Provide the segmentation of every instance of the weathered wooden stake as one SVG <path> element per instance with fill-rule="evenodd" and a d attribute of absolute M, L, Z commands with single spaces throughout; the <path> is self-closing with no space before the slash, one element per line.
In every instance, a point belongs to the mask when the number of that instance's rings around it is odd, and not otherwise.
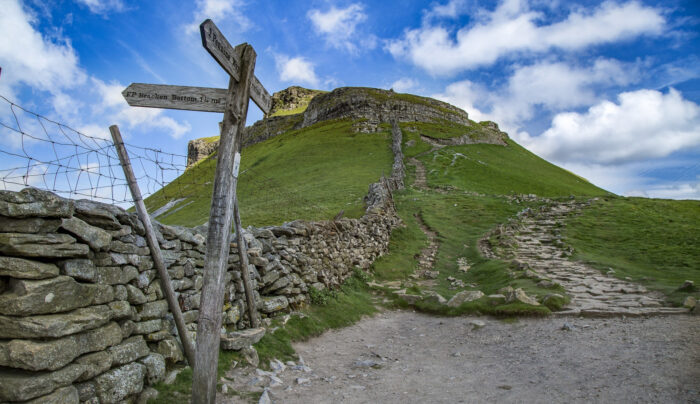
<path fill-rule="evenodd" d="M 138 216 L 144 226 L 146 234 L 146 239 L 156 268 L 159 276 L 163 292 L 166 297 L 170 311 L 175 321 L 177 330 L 187 359 L 192 367 L 195 362 L 195 352 L 188 336 L 183 316 L 173 289 L 170 280 L 154 230 L 134 174 L 127 151 L 124 145 L 119 129 L 117 125 L 112 125 L 109 129 L 121 163 L 130 191 L 132 195 Z"/>
<path fill-rule="evenodd" d="M 234 154 L 238 149 L 236 143 L 245 126 L 248 104 L 250 84 L 257 54 L 249 44 L 241 44 L 234 49 L 241 61 L 240 77 L 238 81 L 231 77 L 229 84 L 227 104 L 218 152 L 207 241 L 207 246 L 202 293 L 197 333 L 195 362 L 192 391 L 192 404 L 213 404 L 216 396 L 217 373 L 224 292 L 224 280 L 230 248 L 230 237 L 234 203 L 236 196 L 237 173 L 233 173 L 234 165 Z"/>
<path fill-rule="evenodd" d="M 234 224 L 237 237 L 237 242 L 240 259 L 240 267 L 245 293 L 251 327 L 256 329 L 259 325 L 253 291 L 248 268 L 249 260 L 248 262 L 247 248 L 242 233 L 242 229 L 238 204 L 237 199 L 234 203 Z"/>

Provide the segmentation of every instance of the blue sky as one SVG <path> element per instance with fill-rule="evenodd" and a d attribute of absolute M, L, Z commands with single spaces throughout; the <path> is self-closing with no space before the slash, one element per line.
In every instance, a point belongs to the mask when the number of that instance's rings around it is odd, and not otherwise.
<path fill-rule="evenodd" d="M 3 0 L 0 9 L 0 94 L 19 104 L 91 135 L 106 137 L 108 125 L 118 123 L 128 142 L 184 154 L 188 140 L 218 134 L 219 114 L 172 111 L 127 107 L 120 93 L 131 82 L 217 87 L 226 88 L 228 77 L 202 47 L 198 26 L 205 18 L 212 18 L 231 43 L 249 42 L 258 51 L 256 74 L 271 93 L 295 85 L 328 90 L 341 86 L 363 86 L 384 88 L 438 98 L 465 109 L 473 120 L 495 120 L 512 138 L 541 156 L 619 194 L 700 199 L 700 4 L 696 1 L 574 1 L 508 0 L 492 2 L 464 0 L 359 2 L 347 1 L 243 1 L 239 0 L 149 1 L 118 0 L 34 1 Z M 22 146 L 6 132 L 0 132 L 0 148 L 10 151 Z M 262 113 L 251 103 L 249 124 L 262 117 Z"/>

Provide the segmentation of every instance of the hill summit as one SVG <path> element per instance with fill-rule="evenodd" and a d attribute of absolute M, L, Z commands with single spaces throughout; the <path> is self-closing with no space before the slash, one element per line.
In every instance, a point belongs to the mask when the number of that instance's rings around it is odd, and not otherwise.
<path fill-rule="evenodd" d="M 467 112 L 442 101 L 410 94 L 397 93 L 391 90 L 357 87 L 342 87 L 329 92 L 293 86 L 273 94 L 273 105 L 270 116 L 246 128 L 242 138 L 245 147 L 271 138 L 291 130 L 302 129 L 324 121 L 348 119 L 353 121 L 353 132 L 372 133 L 379 131 L 379 125 L 393 121 L 408 123 L 438 124 L 457 130 L 449 144 L 489 143 L 505 145 L 506 134 L 500 131 L 495 123 L 486 123 L 478 124 L 469 119 Z M 218 148 L 218 136 L 191 140 L 188 146 L 188 167 L 205 158 Z"/>

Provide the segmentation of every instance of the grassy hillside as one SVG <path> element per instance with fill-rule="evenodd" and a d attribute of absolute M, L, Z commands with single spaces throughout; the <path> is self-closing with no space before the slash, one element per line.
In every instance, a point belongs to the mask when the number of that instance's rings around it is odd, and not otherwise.
<path fill-rule="evenodd" d="M 421 132 L 435 138 L 437 133 L 444 137 L 456 137 L 461 131 L 446 131 L 444 127 L 432 125 L 424 125 L 418 132 L 404 132 L 404 142 L 410 144 L 405 147 L 406 156 L 416 156 L 426 167 L 428 184 L 432 186 L 449 186 L 462 190 L 494 195 L 527 194 L 549 197 L 559 197 L 572 195 L 583 196 L 599 196 L 611 194 L 590 183 L 584 179 L 546 161 L 509 139 L 506 146 L 487 144 L 478 144 L 455 146 L 449 146 L 430 152 L 431 146 L 420 139 Z"/>
<path fill-rule="evenodd" d="M 243 149 L 238 188 L 238 194 L 243 224 L 260 226 L 278 224 L 300 218 L 312 220 L 330 219 L 343 209 L 346 217 L 360 217 L 364 212 L 363 199 L 370 183 L 376 182 L 383 173 L 390 173 L 393 158 L 390 148 L 390 134 L 388 129 L 374 134 L 352 133 L 351 121 L 330 121 L 287 133 Z M 215 155 L 191 168 L 178 179 L 147 199 L 146 204 L 151 212 L 176 198 L 186 197 L 157 219 L 163 223 L 190 226 L 202 224 L 208 220 L 216 159 Z"/>
<path fill-rule="evenodd" d="M 670 296 L 675 303 L 680 304 L 688 293 L 675 291 L 686 280 L 693 280 L 696 286 L 700 284 L 700 202 L 637 198 L 626 198 L 614 197 L 601 200 L 567 223 L 566 232 L 568 241 L 576 250 L 576 258 L 588 262 L 606 271 L 613 267 L 615 276 L 623 278 L 628 277 L 653 289 L 659 290 Z M 697 288 L 694 294 L 700 298 Z"/>

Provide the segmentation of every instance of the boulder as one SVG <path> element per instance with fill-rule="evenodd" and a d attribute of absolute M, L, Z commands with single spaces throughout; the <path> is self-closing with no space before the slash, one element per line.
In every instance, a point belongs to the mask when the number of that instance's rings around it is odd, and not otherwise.
<path fill-rule="evenodd" d="M 96 394 L 102 404 L 112 404 L 117 403 L 130 396 L 140 392 L 143 388 L 143 383 L 146 372 L 145 366 L 139 363 L 130 363 L 120 367 L 115 368 L 100 375 L 95 378 Z"/>
<path fill-rule="evenodd" d="M 51 372 L 33 372 L 7 368 L 0 368 L 0 400 L 4 401 L 23 401 L 32 399 L 49 394 L 59 388 L 71 385 L 84 371 L 84 366 L 77 364 L 71 364 L 58 370 Z"/>
<path fill-rule="evenodd" d="M 36 371 L 41 370 L 57 370 L 70 363 L 77 357 L 85 353 L 103 350 L 108 347 L 117 344 L 122 340 L 120 327 L 114 321 L 108 325 L 81 333 L 61 338 L 44 341 L 38 340 L 24 340 L 16 339 L 8 341 L 0 341 L 0 365 L 10 367 Z"/>
<path fill-rule="evenodd" d="M 429 291 L 423 300 L 426 302 L 428 302 L 443 305 L 447 303 L 447 300 L 442 296 L 436 292 L 432 291 Z"/>
<path fill-rule="evenodd" d="M 113 236 L 105 230 L 91 225 L 76 217 L 62 219 L 61 228 L 67 231 L 89 245 L 93 249 L 97 251 L 105 249 L 105 247 L 109 246 Z"/>
<path fill-rule="evenodd" d="M 146 372 L 146 381 L 148 385 L 153 385 L 158 382 L 164 379 L 166 369 L 165 360 L 163 356 L 157 353 L 153 353 L 139 360 L 139 362 L 145 366 Z"/>
<path fill-rule="evenodd" d="M 166 300 L 156 300 L 158 301 L 149 302 L 142 305 L 137 309 L 139 314 L 140 320 L 158 319 L 162 318 L 167 314 L 169 309 L 168 304 Z"/>
<path fill-rule="evenodd" d="M 287 298 L 284 296 L 276 296 L 272 297 L 263 297 L 261 301 L 261 311 L 267 314 L 282 310 L 288 307 L 289 303 Z"/>
<path fill-rule="evenodd" d="M 506 303 L 519 302 L 535 306 L 539 306 L 541 304 L 534 298 L 529 296 L 524 292 L 522 288 L 518 288 L 514 290 L 511 289 L 506 296 Z"/>
<path fill-rule="evenodd" d="M 451 298 L 446 304 L 450 307 L 457 307 L 466 302 L 470 302 L 479 299 L 484 296 L 484 293 L 478 290 L 474 291 L 463 291 L 458 293 Z"/>
<path fill-rule="evenodd" d="M 44 191 L 34 188 L 25 188 L 19 192 L 7 191 L 0 191 L 0 215 L 15 218 L 40 217 L 59 218 L 70 217 L 74 211 L 74 202 L 70 200 L 62 198 L 50 192 Z"/>
<path fill-rule="evenodd" d="M 87 285 L 76 282 L 73 278 L 66 276 L 60 276 L 53 278 L 40 280 L 10 279 L 8 292 L 0 294 L 0 314 L 22 316 L 63 312 L 90 305 L 93 301 L 96 291 L 96 285 Z"/>
<path fill-rule="evenodd" d="M 0 256 L 0 276 L 7 276 L 20 279 L 44 279 L 54 277 L 59 275 L 59 269 L 56 265 L 19 258 Z"/>
<path fill-rule="evenodd" d="M 75 239 L 69 235 L 65 234 L 34 234 L 12 233 L 0 233 L 0 253 L 12 256 L 54 258 L 86 257 L 89 251 L 89 246 L 82 244 L 77 244 Z"/>
<path fill-rule="evenodd" d="M 109 322 L 113 315 L 112 311 L 107 305 L 98 305 L 77 309 L 66 313 L 25 317 L 4 316 L 0 314 L 0 338 L 44 338 L 49 337 L 54 338 L 72 334 L 99 327 Z"/>
<path fill-rule="evenodd" d="M 253 328 L 240 331 L 232 332 L 221 335 L 221 349 L 226 350 L 240 350 L 248 346 L 250 346 L 258 342 L 265 334 L 265 328 Z"/>

